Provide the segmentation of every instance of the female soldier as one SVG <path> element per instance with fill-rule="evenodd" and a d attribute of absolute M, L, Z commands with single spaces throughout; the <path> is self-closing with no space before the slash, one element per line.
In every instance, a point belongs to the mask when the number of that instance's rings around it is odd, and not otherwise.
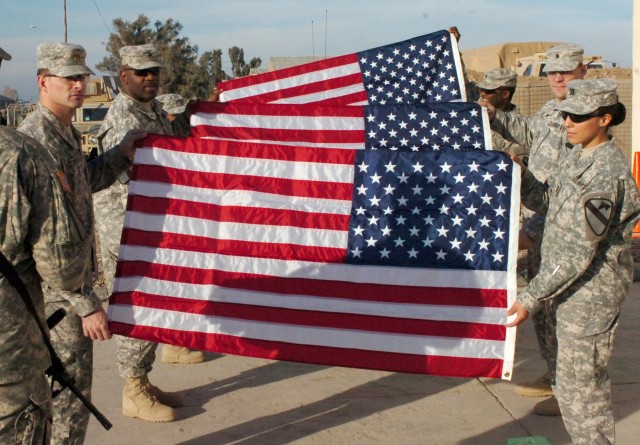
<path fill-rule="evenodd" d="M 552 300 L 552 312 L 556 320 L 556 365 L 551 375 L 553 391 L 558 401 L 565 425 L 575 444 L 614 444 L 614 425 L 610 394 L 610 382 L 607 370 L 614 334 L 618 324 L 620 307 L 629 291 L 633 276 L 633 261 L 630 250 L 631 233 L 640 215 L 640 203 L 637 186 L 615 141 L 608 134 L 608 127 L 624 122 L 626 113 L 624 105 L 618 102 L 615 82 L 608 79 L 574 80 L 567 84 L 567 98 L 555 107 L 561 111 L 570 144 L 561 157 L 558 172 L 543 185 L 527 170 L 523 175 L 521 195 L 525 206 L 546 216 L 542 247 L 541 271 L 520 294 L 508 313 L 517 317 L 506 326 L 518 326 L 546 300 Z"/>

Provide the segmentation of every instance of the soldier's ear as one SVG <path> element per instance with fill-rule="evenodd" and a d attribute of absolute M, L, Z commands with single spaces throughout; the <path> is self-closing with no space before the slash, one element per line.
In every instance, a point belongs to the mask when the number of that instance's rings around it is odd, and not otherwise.
<path fill-rule="evenodd" d="M 605 127 L 609 126 L 612 120 L 612 115 L 610 114 L 604 114 L 606 115 L 601 116 L 599 121 L 600 127 Z"/>

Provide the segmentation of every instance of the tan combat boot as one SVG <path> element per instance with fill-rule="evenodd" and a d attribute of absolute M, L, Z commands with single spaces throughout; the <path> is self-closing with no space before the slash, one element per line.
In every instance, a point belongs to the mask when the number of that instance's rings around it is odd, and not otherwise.
<path fill-rule="evenodd" d="M 147 375 L 142 379 L 146 379 L 146 383 L 149 393 L 156 398 L 158 402 L 173 408 L 180 407 L 184 405 L 184 399 L 183 395 L 177 392 L 167 392 L 163 391 L 154 385 L 150 383 Z"/>
<path fill-rule="evenodd" d="M 529 397 L 546 397 L 553 396 L 553 391 L 552 391 L 549 373 L 546 373 L 535 381 L 536 382 L 531 382 L 517 385 L 514 390 L 518 394 L 522 396 Z"/>
<path fill-rule="evenodd" d="M 175 346 L 166 344 L 163 345 L 161 359 L 162 363 L 173 364 L 194 364 L 203 362 L 205 358 L 203 351 L 191 350 L 185 347 Z"/>
<path fill-rule="evenodd" d="M 124 416 L 137 418 L 151 422 L 169 422 L 174 421 L 176 417 L 174 409 L 159 402 L 154 395 L 150 394 L 150 385 L 146 376 L 138 378 L 126 378 L 126 383 L 123 392 L 123 405 L 122 412 Z"/>

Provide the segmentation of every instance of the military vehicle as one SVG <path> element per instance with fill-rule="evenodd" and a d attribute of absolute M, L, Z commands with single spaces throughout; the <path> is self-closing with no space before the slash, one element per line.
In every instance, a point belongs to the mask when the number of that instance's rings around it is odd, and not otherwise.
<path fill-rule="evenodd" d="M 117 87 L 112 86 L 112 80 L 106 76 L 100 79 L 89 79 L 87 85 L 85 99 L 82 107 L 77 109 L 74 119 L 74 127 L 78 129 L 82 134 L 82 150 L 89 159 L 97 155 L 98 142 L 97 137 L 99 128 L 117 92 Z"/>
<path fill-rule="evenodd" d="M 546 75 L 543 71 L 546 61 L 545 53 L 548 49 L 561 43 L 559 42 L 507 42 L 509 43 L 496 44 L 462 52 L 462 57 L 466 69 L 482 73 L 495 68 L 509 68 L 520 76 L 529 77 L 545 77 Z M 605 68 L 605 61 L 599 56 L 584 56 L 584 62 L 590 69 Z"/>
<path fill-rule="evenodd" d="M 546 64 L 546 56 L 544 52 L 540 53 L 536 53 L 530 56 L 517 58 L 515 64 L 515 65 L 510 68 L 520 76 L 531 77 L 546 77 L 546 73 L 543 70 Z M 601 56 L 583 56 L 583 63 L 588 66 L 589 69 L 600 69 L 605 68 L 605 62 Z"/>

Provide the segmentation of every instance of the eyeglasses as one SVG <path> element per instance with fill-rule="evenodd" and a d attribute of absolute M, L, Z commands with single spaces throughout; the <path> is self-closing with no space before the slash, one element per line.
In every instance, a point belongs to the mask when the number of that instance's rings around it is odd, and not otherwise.
<path fill-rule="evenodd" d="M 50 77 L 59 78 L 64 80 L 69 83 L 74 83 L 79 82 L 83 83 L 87 81 L 89 76 L 88 74 L 83 74 L 71 76 L 58 76 L 51 74 L 45 74 L 44 77 Z"/>
<path fill-rule="evenodd" d="M 135 69 L 131 68 L 127 70 L 129 71 L 133 71 L 136 77 L 146 77 L 153 73 L 154 76 L 158 76 L 160 72 L 160 68 L 158 67 L 151 67 L 153 68 L 139 69 Z"/>
<path fill-rule="evenodd" d="M 553 78 L 557 75 L 563 78 L 572 75 L 574 75 L 574 71 L 573 70 L 569 71 L 546 71 L 547 77 Z"/>
<path fill-rule="evenodd" d="M 594 117 L 600 117 L 604 115 L 601 113 L 594 113 L 582 115 L 562 111 L 561 114 L 562 119 L 565 120 L 568 118 L 574 123 L 582 123 Z"/>

